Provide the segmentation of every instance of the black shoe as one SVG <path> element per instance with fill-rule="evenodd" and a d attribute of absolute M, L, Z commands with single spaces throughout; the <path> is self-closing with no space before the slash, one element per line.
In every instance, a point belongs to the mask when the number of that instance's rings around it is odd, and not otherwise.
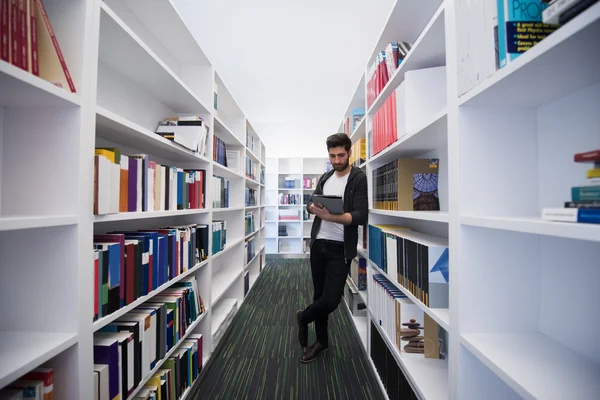
<path fill-rule="evenodd" d="M 323 346 L 320 342 L 316 342 L 308 348 L 306 350 L 300 361 L 304 363 L 308 363 L 314 361 L 320 353 L 327 350 L 328 348 L 327 346 Z"/>
<path fill-rule="evenodd" d="M 298 331 L 298 335 L 299 341 L 302 347 L 306 347 L 308 339 L 308 327 L 306 324 L 302 324 L 300 320 L 300 317 L 302 310 L 298 310 L 296 316 L 297 314 Z"/>

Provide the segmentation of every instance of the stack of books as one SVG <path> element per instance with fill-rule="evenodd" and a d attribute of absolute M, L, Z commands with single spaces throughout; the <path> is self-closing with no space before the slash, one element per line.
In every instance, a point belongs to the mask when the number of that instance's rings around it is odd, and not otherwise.
<path fill-rule="evenodd" d="M 542 11 L 543 22 L 549 24 L 556 24 L 563 25 L 578 15 L 586 9 L 598 1 L 599 0 L 544 0 L 543 3 L 548 3 L 548 6 Z"/>
<path fill-rule="evenodd" d="M 585 163 L 590 164 L 591 168 L 587 170 L 586 175 L 587 180 L 585 186 L 575 186 L 571 188 L 571 201 L 566 201 L 563 208 L 544 208 L 542 211 L 542 219 L 550 221 L 591 223 L 600 223 L 600 150 L 596 150 L 588 152 L 575 154 L 574 161 L 580 163 Z"/>

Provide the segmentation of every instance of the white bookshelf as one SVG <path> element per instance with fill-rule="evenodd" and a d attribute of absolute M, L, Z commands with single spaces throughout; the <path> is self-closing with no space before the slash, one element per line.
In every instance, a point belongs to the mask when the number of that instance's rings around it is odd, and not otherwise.
<path fill-rule="evenodd" d="M 71 93 L 0 60 L 0 361 L 0 390 L 37 366 L 46 365 L 54 367 L 54 397 L 62 399 L 93 398 L 93 338 L 96 331 L 152 298 L 181 279 L 195 276 L 207 311 L 190 326 L 188 333 L 203 333 L 203 359 L 206 364 L 214 348 L 211 334 L 219 323 L 221 306 L 232 299 L 241 304 L 244 298 L 244 277 L 248 272 L 251 289 L 265 263 L 265 181 L 266 147 L 229 90 L 184 23 L 171 0 L 43 0 L 77 92 Z M 224 249 L 131 304 L 93 322 L 93 234 L 120 230 L 148 229 L 173 224 L 209 224 L 215 220 L 225 220 L 227 224 L 227 242 Z M 97 145 L 119 147 L 123 154 L 144 153 L 157 163 L 207 171 L 205 209 L 122 213 L 97 216 L 93 214 L 94 149 Z M 210 129 L 206 156 L 197 154 L 155 134 L 158 122 L 168 116 L 199 115 Z M 212 135 L 217 135 L 231 148 L 240 149 L 239 169 L 226 168 L 212 160 Z M 223 176 L 230 181 L 229 208 L 212 209 L 212 175 Z M 255 231 L 246 233 L 244 222 L 245 212 L 255 212 Z M 245 187 L 256 189 L 256 204 L 246 205 Z M 253 177 L 246 175 L 246 159 L 256 162 L 258 173 Z M 255 241 L 255 254 L 248 260 L 245 247 L 248 240 Z M 218 108 L 214 108 L 214 87 L 218 91 Z M 209 235 L 209 252 L 213 236 Z"/>
<path fill-rule="evenodd" d="M 374 209 L 370 200 L 369 224 L 396 224 L 450 240 L 450 304 L 448 309 L 429 309 L 400 284 L 395 285 L 425 313 L 432 317 L 449 335 L 447 360 L 431 360 L 400 352 L 382 328 L 375 325 L 419 399 L 527 399 L 596 398 L 600 392 L 595 376 L 600 376 L 600 346 L 595 338 L 600 331 L 599 296 L 594 284 L 600 277 L 600 224 L 550 222 L 540 218 L 543 207 L 562 207 L 570 198 L 570 187 L 585 184 L 585 170 L 592 167 L 572 162 L 575 153 L 600 149 L 600 87 L 599 52 L 593 50 L 600 35 L 600 3 L 592 6 L 506 66 L 478 80 L 467 76 L 482 60 L 484 41 L 465 42 L 465 38 L 477 39 L 484 24 L 466 25 L 461 2 L 446 0 L 426 0 L 415 6 L 407 0 L 396 0 L 341 121 L 340 130 L 354 108 L 366 108 L 366 116 L 351 133 L 353 143 L 362 138 L 370 140 L 374 114 L 412 71 L 445 66 L 446 84 L 434 86 L 424 81 L 406 102 L 421 102 L 421 94 L 444 94 L 445 106 L 434 112 L 415 114 L 413 127 L 391 145 L 374 156 L 370 150 L 365 167 L 369 183 L 369 199 L 373 199 L 373 170 L 398 158 L 436 158 L 440 159 L 439 182 L 440 211 L 391 211 Z M 370 108 L 366 99 L 369 66 L 388 42 L 403 40 L 414 46 Z M 566 341 L 563 334 L 566 321 L 579 329 L 577 341 Z M 368 261 L 368 280 L 375 273 L 390 276 Z M 366 352 L 370 354 L 371 326 L 368 322 Z M 359 256 L 367 258 L 370 251 L 359 249 Z M 459 91 L 470 78 L 470 89 Z M 468 44 L 471 58 L 463 55 Z M 364 323 L 356 321 L 359 333 Z"/>
<path fill-rule="evenodd" d="M 268 158 L 266 166 L 266 252 L 271 255 L 278 254 L 288 257 L 295 257 L 307 255 L 309 253 L 304 251 L 304 241 L 309 239 L 313 220 L 312 215 L 308 215 L 309 219 L 304 220 L 305 210 L 304 195 L 312 194 L 314 187 L 304 187 L 305 179 L 316 181 L 327 169 L 328 157 L 321 158 Z M 280 195 L 298 195 L 299 199 L 298 204 L 280 204 Z M 298 220 L 283 220 L 279 218 L 280 212 L 289 212 L 297 216 Z M 281 181 L 287 178 L 294 181 L 293 187 L 282 186 Z M 279 227 L 285 227 L 288 236 L 279 235 Z M 327 149 L 323 142 L 323 151 L 326 156 Z"/>

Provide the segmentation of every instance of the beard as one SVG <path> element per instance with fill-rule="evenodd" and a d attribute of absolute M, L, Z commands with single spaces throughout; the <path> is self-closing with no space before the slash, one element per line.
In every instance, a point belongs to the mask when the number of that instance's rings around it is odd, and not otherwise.
<path fill-rule="evenodd" d="M 348 159 L 345 163 L 338 165 L 332 165 L 335 170 L 336 171 L 341 172 L 339 171 L 344 171 L 348 166 L 349 165 L 349 161 Z"/>

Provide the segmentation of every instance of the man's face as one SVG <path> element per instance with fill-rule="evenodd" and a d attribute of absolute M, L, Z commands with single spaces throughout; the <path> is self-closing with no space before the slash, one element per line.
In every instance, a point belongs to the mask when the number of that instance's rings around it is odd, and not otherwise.
<path fill-rule="evenodd" d="M 330 161 L 333 167 L 337 171 L 341 171 L 345 170 L 348 166 L 350 153 L 346 151 L 344 147 L 340 146 L 341 147 L 329 148 L 329 155 Z"/>

